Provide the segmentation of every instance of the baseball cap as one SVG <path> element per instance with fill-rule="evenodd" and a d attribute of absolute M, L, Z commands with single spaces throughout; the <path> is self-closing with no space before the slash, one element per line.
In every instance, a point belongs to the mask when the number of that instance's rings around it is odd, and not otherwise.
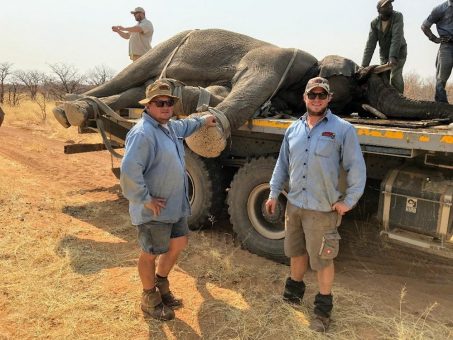
<path fill-rule="evenodd" d="M 377 4 L 377 9 L 379 9 L 387 4 L 387 3 L 395 1 L 393 0 L 379 0 Z"/>
<path fill-rule="evenodd" d="M 137 7 L 132 11 L 129 13 L 134 14 L 139 12 L 144 13 L 145 13 L 145 10 L 141 7 Z"/>
<path fill-rule="evenodd" d="M 172 95 L 170 86 L 166 83 L 160 81 L 156 81 L 155 83 L 149 85 L 146 89 L 146 96 L 143 100 L 139 101 L 140 104 L 145 105 L 150 102 L 153 98 L 160 96 L 166 96 L 172 98 L 176 101 L 180 98 L 177 97 Z"/>
<path fill-rule="evenodd" d="M 314 89 L 318 87 L 323 89 L 329 93 L 330 93 L 330 88 L 328 80 L 324 78 L 320 77 L 316 77 L 311 79 L 310 79 L 307 84 L 305 89 L 305 93 L 307 93 Z"/>

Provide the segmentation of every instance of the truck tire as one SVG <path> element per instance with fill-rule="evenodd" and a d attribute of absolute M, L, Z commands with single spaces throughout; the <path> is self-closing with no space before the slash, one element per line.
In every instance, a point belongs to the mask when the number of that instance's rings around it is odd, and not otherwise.
<path fill-rule="evenodd" d="M 199 156 L 186 147 L 185 151 L 186 171 L 188 176 L 189 190 L 189 199 L 192 213 L 188 220 L 189 226 L 191 230 L 196 230 L 210 226 L 215 222 L 215 218 L 219 216 L 223 208 L 225 197 L 225 188 L 222 176 L 222 170 L 220 165 L 215 159 L 206 159 Z"/>
<path fill-rule="evenodd" d="M 284 223 L 286 204 L 286 191 L 280 194 L 275 214 L 270 216 L 265 210 L 265 203 L 270 193 L 269 184 L 276 161 L 274 157 L 263 157 L 256 159 L 252 159 L 239 170 L 234 177 L 228 195 L 228 210 L 233 228 L 239 239 L 243 247 L 255 254 L 283 263 L 287 263 L 288 259 L 284 254 L 284 238 L 285 234 Z"/>

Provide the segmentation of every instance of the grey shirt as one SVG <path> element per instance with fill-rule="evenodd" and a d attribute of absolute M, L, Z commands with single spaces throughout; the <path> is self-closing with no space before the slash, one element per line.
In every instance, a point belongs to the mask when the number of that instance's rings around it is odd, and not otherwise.
<path fill-rule="evenodd" d="M 369 66 L 377 44 L 379 41 L 381 63 L 387 62 L 390 57 L 393 57 L 397 59 L 405 59 L 407 56 L 407 44 L 404 37 L 404 29 L 403 16 L 400 12 L 394 11 L 390 19 L 388 25 L 384 31 L 381 30 L 382 21 L 378 15 L 370 24 L 370 29 L 368 38 L 364 52 L 362 62 L 363 67 Z"/>
<path fill-rule="evenodd" d="M 131 58 L 133 55 L 140 56 L 144 55 L 147 51 L 151 49 L 151 42 L 154 30 L 152 23 L 147 19 L 145 18 L 139 22 L 136 26 L 140 26 L 143 32 L 131 32 L 129 40 L 129 54 Z"/>
<path fill-rule="evenodd" d="M 289 187 L 288 200 L 291 204 L 301 208 L 319 211 L 331 211 L 333 204 L 341 200 L 351 208 L 355 205 L 363 193 L 366 180 L 366 168 L 364 160 L 354 127 L 348 122 L 334 115 L 328 110 L 324 118 L 311 129 L 309 129 L 305 115 L 289 127 L 286 132 L 281 147 L 279 156 L 270 183 L 270 198 L 277 198 L 284 186 L 285 182 L 289 180 Z M 344 198 L 339 189 L 340 165 L 347 173 L 347 188 Z"/>

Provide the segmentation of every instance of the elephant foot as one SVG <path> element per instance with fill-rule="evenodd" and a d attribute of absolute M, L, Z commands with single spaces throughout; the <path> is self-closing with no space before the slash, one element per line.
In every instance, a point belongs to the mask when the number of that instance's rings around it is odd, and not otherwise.
<path fill-rule="evenodd" d="M 61 107 L 57 106 L 52 110 L 55 118 L 63 127 L 68 128 L 71 126 L 66 116 L 64 109 Z"/>
<path fill-rule="evenodd" d="M 63 103 L 63 109 L 66 115 L 66 117 L 70 125 L 75 126 L 83 126 L 87 119 L 89 118 L 91 109 L 90 105 L 86 102 L 82 101 L 69 101 Z"/>
<path fill-rule="evenodd" d="M 227 139 L 230 135 L 230 125 L 226 117 L 221 112 L 216 110 L 215 112 L 210 112 L 195 113 L 189 116 L 192 117 L 199 117 L 211 113 L 216 117 L 217 123 L 217 127 L 202 127 L 193 134 L 186 138 L 186 143 L 192 151 L 203 157 L 210 158 L 218 157 L 225 148 L 227 144 Z"/>

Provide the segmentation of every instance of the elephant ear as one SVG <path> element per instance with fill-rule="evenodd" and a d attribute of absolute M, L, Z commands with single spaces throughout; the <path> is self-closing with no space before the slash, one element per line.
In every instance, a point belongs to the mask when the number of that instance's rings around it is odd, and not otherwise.
<path fill-rule="evenodd" d="M 324 59 L 320 61 L 319 65 L 320 69 L 320 76 L 327 79 L 334 76 L 342 75 L 346 77 L 352 77 L 356 74 L 359 69 L 359 66 L 351 60 L 340 56 L 334 55 L 328 55 Z"/>

